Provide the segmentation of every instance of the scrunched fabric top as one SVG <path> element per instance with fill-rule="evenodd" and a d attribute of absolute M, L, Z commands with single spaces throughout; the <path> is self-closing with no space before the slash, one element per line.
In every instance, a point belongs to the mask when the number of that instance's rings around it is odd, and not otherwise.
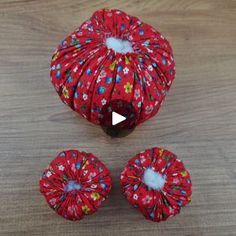
<path fill-rule="evenodd" d="M 131 103 L 137 112 L 137 124 L 143 122 L 156 114 L 166 94 L 170 87 L 175 76 L 175 72 L 173 55 L 171 47 L 169 43 L 159 32 L 149 25 L 140 21 L 138 18 L 131 16 L 119 10 L 112 9 L 112 10 L 103 9 L 95 12 L 90 19 L 86 21 L 77 29 L 62 41 L 54 53 L 51 63 L 51 80 L 62 101 L 93 123 L 100 124 L 99 117 L 102 107 L 110 101 L 121 99 Z M 118 39 L 116 47 L 120 48 L 120 52 L 117 52 L 110 47 L 113 43 L 112 38 Z"/>
<path fill-rule="evenodd" d="M 145 151 L 138 154 L 130 160 L 121 174 L 120 180 L 124 194 L 128 201 L 136 208 L 138 208 L 145 218 L 156 222 L 163 221 L 179 213 L 181 208 L 189 203 L 191 199 L 192 190 L 191 189 L 192 185 L 189 172 L 185 169 L 184 165 L 174 154 L 167 150 L 156 147 Z"/>
<path fill-rule="evenodd" d="M 109 171 L 101 161 L 91 153 L 80 152 L 76 150 L 68 150 L 60 153 L 58 155 L 45 170 L 39 182 L 40 190 L 50 207 L 55 210 L 58 214 L 67 219 L 73 221 L 82 219 L 86 215 L 92 214 L 96 212 L 101 203 L 107 196 L 111 189 L 111 177 Z"/>

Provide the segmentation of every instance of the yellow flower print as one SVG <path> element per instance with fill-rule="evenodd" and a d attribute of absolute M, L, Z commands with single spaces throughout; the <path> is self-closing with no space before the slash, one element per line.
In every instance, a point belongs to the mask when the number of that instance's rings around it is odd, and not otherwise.
<path fill-rule="evenodd" d="M 187 172 L 186 170 L 182 171 L 179 173 L 184 177 L 186 177 L 188 173 Z"/>
<path fill-rule="evenodd" d="M 58 51 L 53 55 L 52 60 L 53 61 L 54 61 L 58 58 L 59 52 Z"/>
<path fill-rule="evenodd" d="M 126 66 L 128 64 L 130 64 L 129 58 L 126 56 L 125 57 L 125 62 Z"/>
<path fill-rule="evenodd" d="M 96 192 L 93 192 L 91 195 L 91 197 L 94 201 L 99 199 L 100 198 L 100 194 Z"/>
<path fill-rule="evenodd" d="M 82 205 L 82 211 L 85 213 L 83 214 L 88 214 L 90 212 L 90 208 L 86 205 L 84 205 L 83 207 Z"/>
<path fill-rule="evenodd" d="M 62 90 L 62 93 L 64 97 L 68 99 L 69 98 L 69 94 L 68 89 L 64 86 Z"/>
<path fill-rule="evenodd" d="M 164 149 L 161 148 L 159 151 L 159 155 L 162 156 Z"/>
<path fill-rule="evenodd" d="M 132 176 L 128 176 L 129 178 L 136 179 L 138 177 Z"/>
<path fill-rule="evenodd" d="M 82 169 L 85 169 L 89 163 L 89 162 L 90 161 L 86 160 L 82 167 Z"/>
<path fill-rule="evenodd" d="M 131 85 L 128 81 L 124 86 L 126 94 L 127 93 L 131 93 L 132 91 L 133 85 Z"/>
<path fill-rule="evenodd" d="M 111 71 L 112 69 L 112 72 L 115 68 L 117 61 L 116 60 L 112 62 L 109 67 Z"/>

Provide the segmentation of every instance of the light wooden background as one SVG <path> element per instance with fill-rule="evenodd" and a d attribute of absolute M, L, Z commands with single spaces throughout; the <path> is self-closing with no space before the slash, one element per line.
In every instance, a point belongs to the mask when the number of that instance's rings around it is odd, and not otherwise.
<path fill-rule="evenodd" d="M 93 235 L 100 236 L 187 235 L 236 235 L 236 25 L 236 1 L 184 0 L 143 0 L 125 1 L 34 0 L 0 0 L 0 235 Z M 138 17 L 161 31 L 172 43 L 175 55 L 177 74 L 176 79 L 159 114 L 139 127 L 130 135 L 121 139 L 113 139 L 105 135 L 100 128 L 89 123 L 61 103 L 50 82 L 49 75 L 49 65 L 52 53 L 60 41 L 92 14 L 95 10 L 103 7 L 118 8 Z M 143 150 L 154 146 L 162 146 L 176 153 L 190 171 L 193 182 L 193 192 L 192 203 L 181 211 L 180 215 L 161 224 L 145 221 L 141 214 L 130 206 L 121 194 L 119 186 L 119 174 L 130 157 Z M 110 168 L 114 180 L 112 193 L 102 206 L 99 212 L 75 224 L 57 216 L 48 206 L 39 192 L 38 181 L 42 171 L 59 151 L 70 148 L 76 148 L 96 154 Z"/>

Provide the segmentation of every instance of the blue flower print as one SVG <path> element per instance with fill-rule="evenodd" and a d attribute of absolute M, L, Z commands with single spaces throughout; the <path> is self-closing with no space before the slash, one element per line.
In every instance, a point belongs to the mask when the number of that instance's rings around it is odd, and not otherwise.
<path fill-rule="evenodd" d="M 103 189 L 106 189 L 106 184 L 102 183 L 100 184 Z"/>
<path fill-rule="evenodd" d="M 112 82 L 112 78 L 111 77 L 107 77 L 105 80 L 106 84 L 110 84 Z"/>
<path fill-rule="evenodd" d="M 82 65 L 84 62 L 84 60 L 79 60 L 79 64 Z"/>
<path fill-rule="evenodd" d="M 57 70 L 61 69 L 61 65 L 59 64 L 57 64 L 56 67 Z"/>
<path fill-rule="evenodd" d="M 60 73 L 59 69 L 56 73 L 56 78 L 59 79 L 60 77 Z"/>
<path fill-rule="evenodd" d="M 149 217 L 151 218 L 149 219 L 154 219 L 154 212 L 153 212 L 151 213 L 150 213 Z"/>
<path fill-rule="evenodd" d="M 70 152 L 71 157 L 76 157 L 76 153 L 72 151 L 71 154 Z"/>
<path fill-rule="evenodd" d="M 166 61 L 167 62 L 165 57 L 162 57 L 162 64 L 165 65 L 166 65 Z"/>
<path fill-rule="evenodd" d="M 96 107 L 96 110 L 98 113 L 101 112 L 101 108 L 100 107 Z"/>
<path fill-rule="evenodd" d="M 137 190 L 138 186 L 136 183 L 133 188 L 134 191 Z"/>
<path fill-rule="evenodd" d="M 80 45 L 79 43 L 75 45 L 76 48 L 80 48 L 81 47 L 81 43 Z"/>
<path fill-rule="evenodd" d="M 118 65 L 117 68 L 117 72 L 119 72 L 123 70 L 123 69 L 122 65 Z"/>
<path fill-rule="evenodd" d="M 74 97 L 77 98 L 78 98 L 79 95 L 77 91 L 74 93 Z"/>
<path fill-rule="evenodd" d="M 177 204 L 181 207 L 183 206 L 183 202 L 181 200 L 177 200 Z"/>
<path fill-rule="evenodd" d="M 98 90 L 98 94 L 102 94 L 105 93 L 106 89 L 105 87 L 101 86 L 99 88 L 98 86 L 97 92 Z"/>
<path fill-rule="evenodd" d="M 92 73 L 91 69 L 89 67 L 86 72 L 86 74 L 90 76 Z"/>
<path fill-rule="evenodd" d="M 145 41 L 143 44 L 143 46 L 147 46 L 145 47 L 149 46 L 149 41 Z"/>
<path fill-rule="evenodd" d="M 67 43 L 66 39 L 65 41 L 64 39 L 61 43 L 61 46 L 65 46 Z"/>
<path fill-rule="evenodd" d="M 139 30 L 139 35 L 144 35 L 144 30 L 142 29 Z"/>
<path fill-rule="evenodd" d="M 157 68 L 157 64 L 156 63 L 152 63 L 152 66 L 155 68 Z"/>
<path fill-rule="evenodd" d="M 59 157 L 65 157 L 66 156 L 65 152 L 61 152 L 59 155 Z"/>
<path fill-rule="evenodd" d="M 71 76 L 69 76 L 67 80 L 68 83 L 72 82 L 72 80 L 73 80 Z"/>
<path fill-rule="evenodd" d="M 121 81 L 121 77 L 118 75 L 116 75 L 116 83 L 120 83 Z"/>
<path fill-rule="evenodd" d="M 139 165 L 141 163 L 139 159 L 136 159 L 135 162 L 135 164 Z"/>
<path fill-rule="evenodd" d="M 125 28 L 125 25 L 123 24 L 121 24 L 120 29 L 122 32 Z"/>
<path fill-rule="evenodd" d="M 80 169 L 81 167 L 81 162 L 77 162 L 76 165 L 76 169 Z"/>

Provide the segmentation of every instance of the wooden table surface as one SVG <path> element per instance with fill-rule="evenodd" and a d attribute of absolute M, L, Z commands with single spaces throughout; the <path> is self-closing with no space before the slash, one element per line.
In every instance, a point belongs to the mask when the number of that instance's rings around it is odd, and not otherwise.
<path fill-rule="evenodd" d="M 0 235 L 93 235 L 100 236 L 183 235 L 236 235 L 236 82 L 236 1 L 180 0 L 105 1 L 51 0 L 0 0 Z M 49 77 L 49 65 L 52 53 L 59 42 L 92 14 L 95 10 L 103 7 L 118 8 L 139 17 L 159 30 L 171 41 L 174 51 L 177 73 L 176 78 L 163 106 L 158 115 L 140 126 L 130 135 L 121 139 L 113 139 L 108 136 L 98 127 L 91 124 L 62 104 L 52 86 Z M 121 194 L 119 183 L 119 174 L 130 157 L 143 150 L 155 146 L 162 146 L 176 153 L 183 161 L 191 173 L 193 184 L 192 204 L 182 210 L 181 214 L 163 223 L 154 223 L 144 220 L 141 214 L 130 206 Z M 43 170 L 59 151 L 71 148 L 78 149 L 94 153 L 104 162 L 111 171 L 113 178 L 113 191 L 98 212 L 80 222 L 69 222 L 58 216 L 49 208 L 39 192 L 38 180 Z"/>

